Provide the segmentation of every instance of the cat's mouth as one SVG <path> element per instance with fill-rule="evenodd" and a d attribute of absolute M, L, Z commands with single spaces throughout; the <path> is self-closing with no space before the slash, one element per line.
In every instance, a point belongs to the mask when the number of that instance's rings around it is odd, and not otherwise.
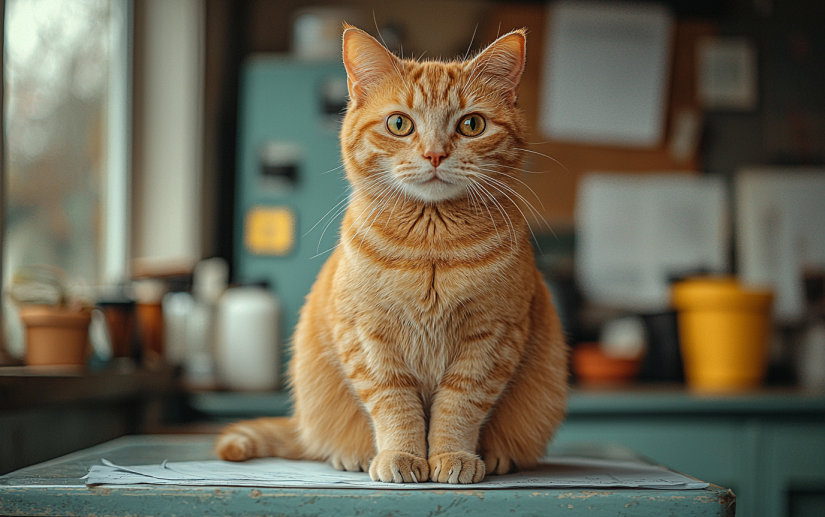
<path fill-rule="evenodd" d="M 419 183 L 421 185 L 452 185 L 452 183 L 443 179 L 443 178 L 439 177 L 437 173 L 433 173 L 433 174 L 430 178 Z"/>
<path fill-rule="evenodd" d="M 445 179 L 439 175 L 431 172 L 425 176 L 423 174 L 415 178 L 407 178 L 401 182 L 406 184 L 408 192 L 418 199 L 428 202 L 436 202 L 445 200 L 456 196 L 463 192 L 463 188 L 456 178 Z"/>

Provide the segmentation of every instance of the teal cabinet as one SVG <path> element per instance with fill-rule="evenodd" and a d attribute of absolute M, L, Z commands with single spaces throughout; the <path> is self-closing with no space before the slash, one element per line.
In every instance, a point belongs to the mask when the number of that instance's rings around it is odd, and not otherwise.
<path fill-rule="evenodd" d="M 762 515 L 825 516 L 825 430 L 825 424 L 802 420 L 794 421 L 766 423 L 760 435 L 763 441 L 759 456 L 758 486 L 776 488 L 758 492 L 756 498 L 758 507 L 764 509 Z"/>
<path fill-rule="evenodd" d="M 618 392 L 575 391 L 571 394 L 569 414 L 550 448 L 584 442 L 622 444 L 653 460 L 706 481 L 732 489 L 737 496 L 737 509 L 740 515 L 767 517 L 825 515 L 825 393 L 762 393 L 723 397 L 704 397 L 680 391 L 629 390 Z"/>
<path fill-rule="evenodd" d="M 743 427 L 733 422 L 718 422 L 706 417 L 693 418 L 677 417 L 666 419 L 651 417 L 580 418 L 573 415 L 563 424 L 552 445 L 565 445 L 584 442 L 595 443 L 616 443 L 625 445 L 656 461 L 706 481 L 730 488 L 739 495 L 741 491 L 740 481 L 743 467 L 741 460 L 747 448 L 743 440 Z"/>

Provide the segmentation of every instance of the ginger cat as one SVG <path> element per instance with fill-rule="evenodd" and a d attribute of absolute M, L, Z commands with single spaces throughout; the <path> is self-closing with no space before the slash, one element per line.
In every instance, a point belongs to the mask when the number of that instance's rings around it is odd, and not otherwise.
<path fill-rule="evenodd" d="M 339 470 L 368 471 L 373 481 L 475 483 L 490 475 L 534 465 L 566 413 L 567 351 L 558 317 L 535 263 L 527 224 L 513 198 L 525 147 L 524 119 L 515 104 L 525 61 L 525 31 L 505 34 L 470 61 L 441 62 L 400 59 L 363 31 L 348 26 L 343 35 L 343 55 L 351 98 L 340 136 L 347 177 L 354 189 L 342 225 L 340 243 L 325 264 L 303 307 L 295 335 L 289 376 L 294 398 L 293 418 L 263 418 L 229 425 L 216 441 L 216 453 L 221 459 L 237 461 L 265 456 L 328 460 Z"/>

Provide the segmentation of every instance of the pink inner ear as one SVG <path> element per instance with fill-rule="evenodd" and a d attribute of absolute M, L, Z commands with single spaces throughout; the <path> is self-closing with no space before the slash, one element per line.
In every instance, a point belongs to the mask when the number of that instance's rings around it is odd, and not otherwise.
<path fill-rule="evenodd" d="M 482 67 L 483 74 L 499 80 L 504 79 L 502 87 L 511 88 L 517 93 L 519 83 L 525 64 L 526 39 L 523 31 L 515 31 L 501 37 L 490 45 L 473 60 L 473 65 Z"/>
<path fill-rule="evenodd" d="M 401 66 L 397 59 L 382 45 L 370 35 L 356 28 L 347 28 L 343 36 L 343 59 L 350 83 L 350 94 L 354 97 L 363 96 L 370 87 L 381 81 L 386 74 L 393 73 Z"/>

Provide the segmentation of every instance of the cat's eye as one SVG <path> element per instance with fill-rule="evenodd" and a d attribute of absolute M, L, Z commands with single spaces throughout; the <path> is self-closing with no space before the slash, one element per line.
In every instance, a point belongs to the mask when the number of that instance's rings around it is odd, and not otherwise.
<path fill-rule="evenodd" d="M 459 121 L 457 129 L 460 134 L 470 137 L 474 137 L 479 135 L 486 129 L 486 121 L 480 114 L 471 114 L 465 116 Z"/>
<path fill-rule="evenodd" d="M 414 126 L 411 119 L 405 115 L 396 113 L 389 116 L 387 120 L 387 128 L 393 135 L 402 137 L 407 136 L 413 132 Z"/>

